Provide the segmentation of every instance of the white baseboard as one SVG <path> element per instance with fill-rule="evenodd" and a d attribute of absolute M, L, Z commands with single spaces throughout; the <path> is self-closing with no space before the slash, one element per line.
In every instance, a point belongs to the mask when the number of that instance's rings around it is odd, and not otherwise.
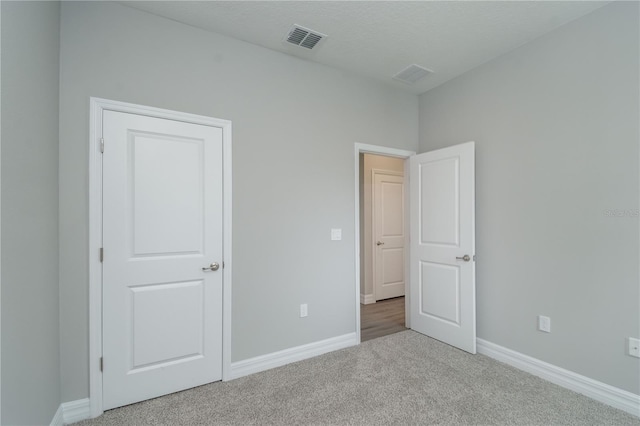
<path fill-rule="evenodd" d="M 231 380 L 291 363 L 299 361 L 358 344 L 356 332 L 284 350 L 232 363 L 229 380 Z"/>
<path fill-rule="evenodd" d="M 481 339 L 477 339 L 477 352 L 527 372 L 563 387 L 587 396 L 593 399 L 636 416 L 640 417 L 640 396 L 564 369 L 537 359 Z"/>
<path fill-rule="evenodd" d="M 587 396 L 593 399 L 636 416 L 640 417 L 640 396 L 581 375 L 487 341 L 477 338 L 477 352 L 527 372 L 563 387 Z M 344 335 L 292 348 L 237 362 L 231 364 L 230 380 L 299 361 L 358 344 L 356 333 L 350 333 Z M 61 404 L 51 422 L 51 426 L 60 426 L 91 418 L 90 405 L 90 399 L 86 398 Z"/>
<path fill-rule="evenodd" d="M 376 303 L 376 301 L 373 294 L 362 294 L 361 292 L 360 297 L 360 303 L 365 305 L 370 304 Z"/>
<path fill-rule="evenodd" d="M 90 405 L 90 400 L 87 398 L 72 401 L 61 404 L 54 420 L 58 418 L 58 413 L 60 413 L 60 420 L 56 425 L 65 425 L 91 418 Z M 51 425 L 54 426 L 53 420 Z"/>
<path fill-rule="evenodd" d="M 64 425 L 62 404 L 60 405 L 57 410 L 52 420 L 51 421 L 50 426 L 62 426 Z"/>

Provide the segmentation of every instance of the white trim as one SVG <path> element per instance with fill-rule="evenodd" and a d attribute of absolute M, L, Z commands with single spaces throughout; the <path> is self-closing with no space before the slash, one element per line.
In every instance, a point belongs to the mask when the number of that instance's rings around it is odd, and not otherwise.
<path fill-rule="evenodd" d="M 64 424 L 69 424 L 77 422 L 83 420 L 91 418 L 91 404 L 89 398 L 85 398 L 78 400 L 72 401 L 61 404 L 62 411 Z"/>
<path fill-rule="evenodd" d="M 360 305 L 360 265 L 361 261 L 360 252 L 360 202 L 359 198 L 360 192 L 360 184 L 359 179 L 360 173 L 359 154 L 364 153 L 391 156 L 405 159 L 415 154 L 414 151 L 359 143 L 354 143 L 354 172 L 355 190 L 354 194 L 355 216 L 355 225 L 354 229 L 355 237 L 354 243 L 355 251 L 355 318 L 356 340 L 358 344 L 361 340 L 360 331 L 361 324 Z M 405 183 L 407 189 L 410 183 L 408 175 L 405 174 Z M 410 311 L 406 310 L 405 315 L 407 324 L 409 324 L 407 315 Z M 405 257 L 409 260 L 409 253 L 405 253 Z M 408 214 L 408 205 L 404 211 Z M 404 203 L 409 201 L 407 196 Z M 404 301 L 409 301 L 406 296 Z M 404 292 L 408 296 L 408 291 Z M 408 268 L 407 264 L 404 269 Z"/>
<path fill-rule="evenodd" d="M 89 192 L 89 344 L 89 383 L 90 411 L 91 417 L 96 417 L 102 414 L 102 374 L 99 367 L 99 360 L 102 355 L 102 266 L 99 260 L 98 251 L 102 244 L 102 165 L 99 139 L 102 134 L 102 113 L 106 106 L 100 99 L 90 98 L 90 105 Z"/>
<path fill-rule="evenodd" d="M 96 417 L 102 414 L 102 374 L 99 368 L 99 360 L 102 355 L 102 265 L 99 260 L 99 249 L 102 245 L 102 161 L 100 149 L 100 138 L 102 134 L 102 116 L 104 110 L 123 112 L 222 128 L 223 135 L 223 259 L 224 263 L 223 274 L 223 329 L 222 380 L 229 380 L 231 365 L 231 329 L 232 247 L 232 200 L 231 196 L 232 186 L 232 125 L 231 121 L 181 112 L 91 97 L 90 104 L 89 193 L 89 328 L 89 398 L 85 403 L 90 404 L 89 417 Z"/>
<path fill-rule="evenodd" d="M 57 410 L 52 419 L 50 423 L 50 426 L 64 426 L 63 411 L 62 405 L 60 405 Z"/>
<path fill-rule="evenodd" d="M 231 368 L 231 380 L 295 362 L 310 358 L 330 352 L 359 344 L 356 333 L 347 334 L 308 344 L 295 347 L 245 360 L 232 363 Z"/>
<path fill-rule="evenodd" d="M 487 341 L 477 338 L 477 352 L 549 381 L 560 386 L 587 396 L 598 401 L 636 416 L 640 417 L 640 396 L 632 393 L 606 384 L 576 373 L 523 354 Z"/>
<path fill-rule="evenodd" d="M 365 153 L 379 155 L 383 155 L 391 157 L 403 158 L 404 159 L 416 154 L 416 152 L 414 151 L 407 150 L 368 144 L 355 143 L 356 154 Z"/>
<path fill-rule="evenodd" d="M 232 340 L 232 259 L 232 122 L 225 119 L 223 129 L 223 271 L 223 352 L 222 381 L 230 380 Z"/>
<path fill-rule="evenodd" d="M 364 305 L 376 303 L 375 296 L 372 294 L 362 294 L 361 292 L 360 297 L 360 304 L 366 304 Z"/>
<path fill-rule="evenodd" d="M 376 174 L 379 174 L 397 176 L 404 177 L 404 171 L 402 172 L 397 171 L 393 170 L 374 168 L 371 169 L 372 175 L 372 183 Z"/>
<path fill-rule="evenodd" d="M 407 259 L 405 262 L 405 327 L 411 329 L 412 327 L 411 316 L 410 280 L 411 273 L 410 266 L 411 268 L 410 259 L 411 237 L 410 214 L 409 204 L 410 198 L 410 166 L 409 161 L 405 160 L 404 169 L 404 175 L 405 181 L 404 192 L 405 206 L 406 210 L 405 215 L 405 234 L 406 238 L 405 243 L 405 251 L 406 249 L 405 258 Z"/>
<path fill-rule="evenodd" d="M 62 403 L 58 408 L 49 426 L 62 426 L 80 421 L 91 418 L 91 404 L 89 398 L 85 398 L 83 399 Z"/>

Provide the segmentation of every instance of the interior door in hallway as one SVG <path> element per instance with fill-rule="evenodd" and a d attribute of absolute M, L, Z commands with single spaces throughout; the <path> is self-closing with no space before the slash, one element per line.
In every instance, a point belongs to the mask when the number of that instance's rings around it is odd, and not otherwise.
<path fill-rule="evenodd" d="M 103 273 L 103 409 L 109 409 L 219 380 L 222 373 L 222 270 L 223 237 L 222 196 L 222 128 L 112 111 L 103 111 L 103 240 L 104 248 Z"/>
<path fill-rule="evenodd" d="M 375 299 L 379 300 L 402 296 L 405 294 L 405 239 L 404 178 L 402 174 L 388 171 L 374 171 L 373 183 L 374 187 L 373 195 L 374 257 L 374 287 Z"/>
<path fill-rule="evenodd" d="M 476 352 L 475 277 L 475 146 L 473 142 L 463 144 L 412 156 L 410 160 L 410 219 L 411 233 L 410 286 L 411 328 L 417 331 L 472 353 Z"/>

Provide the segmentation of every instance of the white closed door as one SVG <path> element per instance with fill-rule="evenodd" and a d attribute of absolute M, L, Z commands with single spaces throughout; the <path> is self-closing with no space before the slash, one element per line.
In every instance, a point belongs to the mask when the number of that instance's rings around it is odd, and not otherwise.
<path fill-rule="evenodd" d="M 473 142 L 466 143 L 413 156 L 410 160 L 410 223 L 412 231 L 410 269 L 411 279 L 410 292 L 411 328 L 422 333 L 471 353 L 476 353 L 475 276 L 475 147 Z"/>
<path fill-rule="evenodd" d="M 405 254 L 404 189 L 404 177 L 400 174 L 375 172 L 374 177 L 373 205 L 374 241 L 374 291 L 376 301 L 405 295 Z"/>
<path fill-rule="evenodd" d="M 222 192 L 222 129 L 214 127 L 106 110 L 103 116 L 103 239 L 104 249 L 103 272 L 103 408 L 109 409 L 219 380 L 222 372 L 222 255 L 223 251 Z"/>

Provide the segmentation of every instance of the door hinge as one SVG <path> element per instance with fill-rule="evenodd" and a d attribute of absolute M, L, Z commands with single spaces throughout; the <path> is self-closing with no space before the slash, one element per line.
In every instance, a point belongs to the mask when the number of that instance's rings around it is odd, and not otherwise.
<path fill-rule="evenodd" d="M 225 266 L 225 262 L 223 260 L 222 265 L 223 270 Z"/>
<path fill-rule="evenodd" d="M 476 259 L 476 255 L 473 255 L 473 260 L 475 263 Z"/>
<path fill-rule="evenodd" d="M 100 138 L 100 152 L 103 153 L 104 153 L 104 139 L 102 138 Z"/>
<path fill-rule="evenodd" d="M 104 365 L 103 358 L 102 356 L 100 359 L 100 371 L 103 372 Z"/>
<path fill-rule="evenodd" d="M 103 262 L 104 258 L 104 249 L 101 247 L 99 250 L 99 258 L 100 262 Z"/>

